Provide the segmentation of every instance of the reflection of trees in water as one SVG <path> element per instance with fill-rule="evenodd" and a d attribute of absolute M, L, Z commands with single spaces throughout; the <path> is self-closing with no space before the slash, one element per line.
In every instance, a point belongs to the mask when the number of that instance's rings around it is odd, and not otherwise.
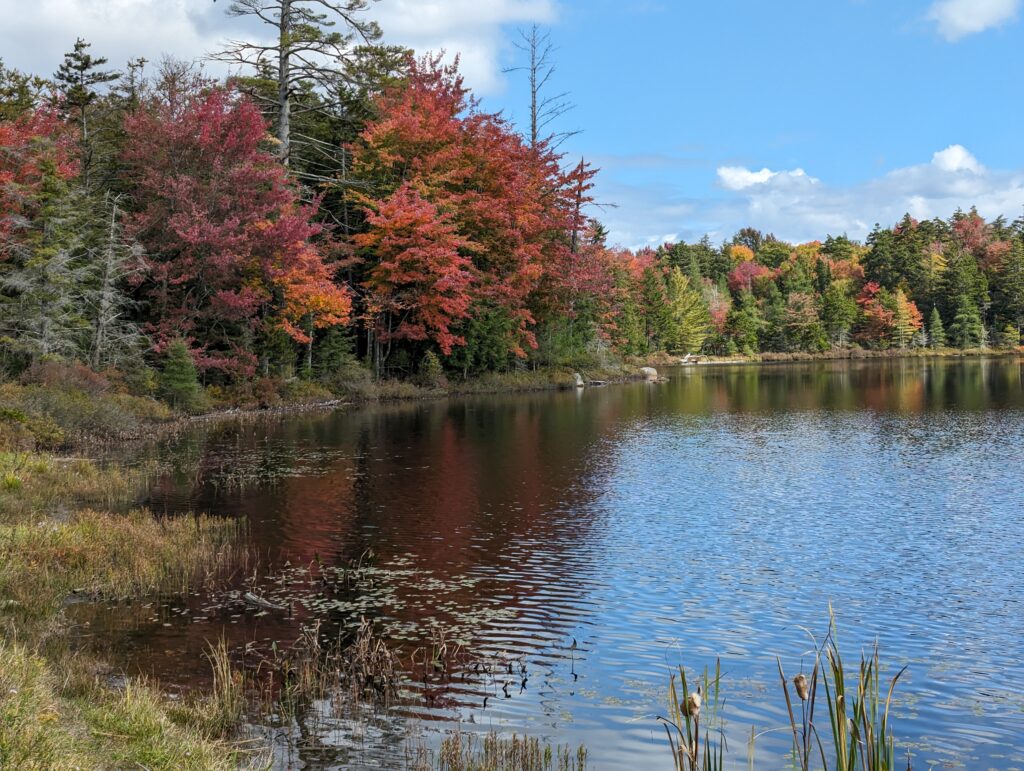
<path fill-rule="evenodd" d="M 408 631 L 410 639 L 395 640 L 407 653 L 421 643 L 430 624 L 459 629 L 473 648 L 494 667 L 507 656 L 528 658 L 541 679 L 559 668 L 565 645 L 595 613 L 589 602 L 616 565 L 606 565 L 608 457 L 665 424 L 680 432 L 714 431 L 707 419 L 754 446 L 775 446 L 778 431 L 813 426 L 811 441 L 837 445 L 852 439 L 877 448 L 880 459 L 896 447 L 900 462 L 913 466 L 915 445 L 944 450 L 984 442 L 993 419 L 971 420 L 967 413 L 993 407 L 1024 408 L 1020 361 L 874 360 L 751 367 L 692 368 L 680 371 L 665 385 L 636 384 L 568 393 L 488 397 L 352 409 L 328 415 L 306 414 L 200 428 L 157 450 L 176 464 L 153 491 L 157 510 L 195 509 L 248 518 L 252 543 L 267 567 L 317 562 L 339 568 L 372 550 L 381 572 L 371 577 L 388 592 L 357 586 L 348 594 L 323 594 L 347 603 L 371 597 L 366 612 L 383 626 Z M 191 598 L 189 611 L 151 621 L 148 615 L 111 633 L 98 615 L 92 628 L 129 652 L 141 669 L 173 681 L 188 672 L 206 673 L 200 651 L 223 631 L 238 647 L 249 641 L 295 640 L 301 623 L 318 616 L 338 636 L 352 624 L 352 613 L 335 606 L 257 617 L 232 611 L 202 615 L 203 598 Z M 453 690 L 441 681 L 422 685 L 448 713 L 486 690 L 501 701 L 501 682 L 471 674 Z M 698 500 L 706 489 L 722 486 L 719 497 L 707 500 L 708 509 L 720 508 L 735 480 L 696 480 Z M 739 529 L 733 554 L 742 553 L 758 532 Z M 818 416 L 817 412 L 845 413 L 842 420 Z M 234 486 L 223 481 L 236 477 L 248 482 Z"/>
<path fill-rule="evenodd" d="M 1021 385 L 1022 362 L 1017 359 L 993 359 L 895 358 L 888 359 L 845 360 L 756 366 L 729 366 L 686 369 L 669 385 L 670 397 L 662 401 L 661 410 L 666 413 L 703 414 L 719 412 L 793 412 L 817 410 L 846 411 L 864 409 L 913 413 L 951 408 L 973 410 L 995 407 L 1024 407 Z"/>

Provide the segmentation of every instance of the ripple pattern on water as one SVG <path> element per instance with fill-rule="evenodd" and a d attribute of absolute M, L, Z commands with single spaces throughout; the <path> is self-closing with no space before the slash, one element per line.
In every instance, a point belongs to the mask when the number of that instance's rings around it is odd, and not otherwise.
<path fill-rule="evenodd" d="M 789 672 L 808 665 L 812 642 L 803 628 L 824 633 L 830 604 L 837 610 L 840 644 L 851 658 L 878 641 L 884 665 L 910 667 L 897 692 L 896 734 L 916 755 L 915 767 L 1015 768 L 1024 765 L 1024 600 L 1021 541 L 1024 536 L 1024 393 L 1020 361 L 844 362 L 818 365 L 680 370 L 669 383 L 368 409 L 199 433 L 159 452 L 179 459 L 179 471 L 157 481 L 152 500 L 158 510 L 199 509 L 246 516 L 262 562 L 256 589 L 297 609 L 291 619 L 231 606 L 229 597 L 196 596 L 165 608 L 75 607 L 95 635 L 119 649 L 138 669 L 175 682 L 203 676 L 196 650 L 225 630 L 237 644 L 294 639 L 300 625 L 318 619 L 339 636 L 366 615 L 403 650 L 413 651 L 441 627 L 468 652 L 443 677 L 423 676 L 392 715 L 432 734 L 456 720 L 471 728 L 527 731 L 562 743 L 586 743 L 598 768 L 672 768 L 656 718 L 664 709 L 668 674 L 681 663 L 693 672 L 722 660 L 725 726 L 737 765 L 743 765 L 751 725 L 762 731 L 786 724 L 774 663 L 778 655 Z M 313 767 L 352 767 L 351 726 L 323 736 Z M 367 721 L 359 738 L 385 753 L 360 755 L 371 768 L 399 744 L 396 724 Z M 757 742 L 758 759 L 775 767 L 789 748 L 784 733 L 767 733 Z M 318 571 L 348 571 L 361 564 L 356 589 L 326 590 Z"/>

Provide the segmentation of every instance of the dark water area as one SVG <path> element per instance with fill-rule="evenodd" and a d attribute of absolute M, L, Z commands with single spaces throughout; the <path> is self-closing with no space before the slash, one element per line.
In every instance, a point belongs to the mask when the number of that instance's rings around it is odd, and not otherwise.
<path fill-rule="evenodd" d="M 246 519 L 253 552 L 261 557 L 252 584 L 264 597 L 293 604 L 293 613 L 247 609 L 201 594 L 158 607 L 79 605 L 73 615 L 125 671 L 155 676 L 167 687 L 208 684 L 205 642 L 225 636 L 233 649 L 294 641 L 304 626 L 320 621 L 324 636 L 345 636 L 365 616 L 397 649 L 410 653 L 440 629 L 472 655 L 451 662 L 452 678 L 413 686 L 386 716 L 321 729 L 290 762 L 313 768 L 397 767 L 392 752 L 413 734 L 430 743 L 447 727 L 526 732 L 560 743 L 587 744 L 593 769 L 673 768 L 657 715 L 665 713 L 668 676 L 680 663 L 695 671 L 722 659 L 725 728 L 733 766 L 746 767 L 746 738 L 787 724 L 775 662 L 779 655 L 789 672 L 808 667 L 810 640 L 801 627 L 824 633 L 831 603 L 837 615 L 840 644 L 851 660 L 877 640 L 888 672 L 910 665 L 896 692 L 897 754 L 912 753 L 915 768 L 1022 768 L 1024 761 L 1024 364 L 1018 360 L 908 360 L 672 369 L 669 382 L 359 408 L 206 427 L 148 449 L 175 469 L 154 480 L 148 504 L 157 513 L 201 511 Z M 368 567 L 356 589 L 343 592 L 292 589 L 279 581 L 316 565 Z M 784 732 L 768 732 L 755 745 L 762 767 L 782 767 L 789 745 Z M 501 674 L 512 663 L 528 680 Z M 240 574 L 218 592 L 239 591 Z M 481 675 L 472 660 L 494 670 Z"/>

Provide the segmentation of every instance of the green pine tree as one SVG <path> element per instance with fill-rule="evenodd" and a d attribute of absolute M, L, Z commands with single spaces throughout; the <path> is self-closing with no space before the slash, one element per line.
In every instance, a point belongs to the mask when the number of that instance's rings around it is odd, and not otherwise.
<path fill-rule="evenodd" d="M 70 119 L 78 126 L 80 150 L 82 183 L 87 189 L 92 184 L 92 170 L 100 160 L 99 155 L 106 154 L 101 148 L 94 118 L 94 104 L 99 97 L 98 88 L 121 77 L 119 72 L 100 69 L 108 62 L 106 58 L 94 58 L 88 51 L 91 45 L 79 37 L 72 51 L 65 54 L 64 59 L 54 77 L 54 82 L 60 90 L 59 106 Z"/>
<path fill-rule="evenodd" d="M 159 391 L 162 398 L 173 406 L 188 411 L 196 408 L 199 402 L 200 390 L 196 366 L 185 342 L 179 339 L 171 342 L 166 351 L 164 366 L 159 379 Z"/>
<path fill-rule="evenodd" d="M 832 282 L 822 295 L 820 302 L 821 307 L 820 312 L 821 320 L 829 339 L 832 344 L 842 346 L 847 344 L 850 331 L 857 317 L 858 307 L 855 300 L 841 283 Z"/>
<path fill-rule="evenodd" d="M 695 353 L 700 351 L 710 330 L 710 315 L 701 293 L 691 285 L 690 279 L 678 268 L 673 268 L 669 273 L 666 289 L 668 315 L 663 337 L 664 348 L 671 353 Z"/>
<path fill-rule="evenodd" d="M 1021 335 L 1019 329 L 1012 324 L 1006 324 L 1000 335 L 1000 341 L 1003 347 L 1012 349 L 1020 346 L 1021 342 Z"/>
<path fill-rule="evenodd" d="M 949 329 L 949 338 L 952 343 L 962 349 L 981 347 L 985 339 L 985 332 L 979 311 L 969 295 L 964 294 L 959 297 L 953 322 Z"/>
<path fill-rule="evenodd" d="M 759 344 L 759 335 L 764 323 L 763 319 L 754 296 L 749 292 L 743 291 L 730 311 L 727 321 L 728 332 L 737 349 L 746 355 L 753 355 L 758 352 Z"/>
<path fill-rule="evenodd" d="M 929 318 L 928 329 L 930 348 L 937 349 L 945 347 L 947 343 L 945 331 L 943 324 L 942 319 L 937 307 L 933 307 Z"/>

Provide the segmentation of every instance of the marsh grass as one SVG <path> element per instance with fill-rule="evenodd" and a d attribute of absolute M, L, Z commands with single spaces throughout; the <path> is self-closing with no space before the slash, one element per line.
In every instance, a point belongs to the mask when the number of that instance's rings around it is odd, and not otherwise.
<path fill-rule="evenodd" d="M 255 669 L 252 677 L 258 693 L 256 711 L 261 715 L 274 717 L 286 725 L 300 717 L 319 713 L 309 707 L 317 702 L 329 705 L 331 717 L 339 717 L 356 713 L 365 707 L 386 707 L 397 693 L 401 680 L 401 669 L 397 654 L 375 634 L 372 623 L 363 619 L 353 639 L 347 644 L 337 643 L 327 648 L 322 643 L 319 622 L 304 628 L 298 640 L 287 648 L 279 648 L 276 643 Z M 225 667 L 219 662 L 227 658 L 227 650 L 219 650 L 211 660 L 215 662 L 215 671 Z"/>
<path fill-rule="evenodd" d="M 62 611 L 67 602 L 82 599 L 113 599 L 181 593 L 219 573 L 234 557 L 239 525 L 232 521 L 206 517 L 157 518 L 142 509 L 118 514 L 79 505 L 123 507 L 135 496 L 143 472 L 101 467 L 83 459 L 64 459 L 32 453 L 0 453 L 0 459 L 0 575 L 0 768 L 35 769 L 96 768 L 229 769 L 253 759 L 227 738 L 238 703 L 227 685 L 205 698 L 173 701 L 145 681 L 129 679 L 112 688 L 103 662 L 70 646 Z"/>
<path fill-rule="evenodd" d="M 236 522 L 203 516 L 159 519 L 143 509 L 120 515 L 88 509 L 74 512 L 61 521 L 51 520 L 28 521 L 0 526 L 0 620 L 22 634 L 41 634 L 47 622 L 56 620 L 57 613 L 69 598 L 119 598 L 183 592 L 212 574 L 229 561 L 239 528 Z"/>
<path fill-rule="evenodd" d="M 505 736 L 492 732 L 481 737 L 477 734 L 454 731 L 444 738 L 432 765 L 422 765 L 418 768 L 435 768 L 441 771 L 584 771 L 587 766 L 587 752 L 584 746 L 574 748 L 564 745 L 554 746 L 535 737 Z"/>
<path fill-rule="evenodd" d="M 106 509 L 122 507 L 141 493 L 153 468 L 145 465 L 132 468 L 100 465 L 86 458 L 60 457 L 49 454 L 29 452 L 0 452 L 0 523 L 9 524 L 29 518 L 59 518 L 75 508 L 88 506 Z"/>

